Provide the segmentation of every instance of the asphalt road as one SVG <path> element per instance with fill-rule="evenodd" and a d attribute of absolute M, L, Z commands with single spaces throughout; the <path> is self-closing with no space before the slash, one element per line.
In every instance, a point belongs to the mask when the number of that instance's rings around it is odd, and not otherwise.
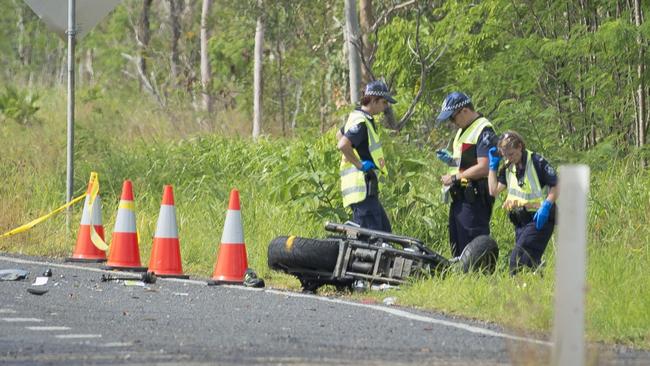
<path fill-rule="evenodd" d="M 314 364 L 336 365 L 347 364 L 394 365 L 406 364 L 457 365 L 486 365 L 521 364 L 536 360 L 544 365 L 550 352 L 550 345 L 545 341 L 511 334 L 494 326 L 450 318 L 441 315 L 382 305 L 368 305 L 344 300 L 265 289 L 250 289 L 234 286 L 207 286 L 203 280 L 159 280 L 155 285 L 127 286 L 122 282 L 100 282 L 102 271 L 95 265 L 64 264 L 58 261 L 4 255 L 0 254 L 0 269 L 19 268 L 30 272 L 29 278 L 21 281 L 0 281 L 0 365 L 128 365 L 276 364 L 291 365 Z M 650 353 L 624 349 L 607 349 L 599 347 L 597 364 L 615 364 L 650 365 Z M 48 268 L 54 274 L 43 288 L 49 291 L 41 296 L 27 292 L 35 278 Z"/>

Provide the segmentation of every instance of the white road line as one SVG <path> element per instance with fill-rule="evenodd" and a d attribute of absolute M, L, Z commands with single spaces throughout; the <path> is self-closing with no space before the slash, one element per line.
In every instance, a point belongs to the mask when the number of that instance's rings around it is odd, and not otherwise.
<path fill-rule="evenodd" d="M 429 317 L 411 313 L 403 310 L 382 306 L 357 303 L 343 300 L 298 293 L 291 293 L 275 290 L 266 290 L 264 291 L 285 296 L 311 298 L 322 301 L 341 304 L 358 307 L 367 308 L 391 314 L 392 315 L 408 319 L 460 329 L 471 333 L 502 338 L 517 341 L 521 341 L 543 345 L 552 346 L 551 342 L 526 337 L 522 337 L 498 332 L 484 328 L 469 325 L 464 323 L 456 322 Z"/>
<path fill-rule="evenodd" d="M 227 285 L 220 286 L 239 290 L 256 291 L 262 291 L 283 296 L 302 298 L 309 298 L 321 301 L 371 309 L 407 319 L 450 327 L 466 331 L 474 334 L 497 337 L 517 341 L 521 341 L 549 346 L 553 346 L 551 342 L 525 337 L 517 336 L 505 333 L 498 332 L 485 328 L 469 325 L 464 323 L 438 319 L 431 317 L 415 314 L 406 311 L 388 307 L 376 305 L 370 305 L 337 299 L 333 299 L 314 295 L 275 290 L 267 289 L 258 289 L 239 286 Z M 75 269 L 104 273 L 115 273 L 115 271 L 110 271 L 94 268 L 63 264 L 35 261 L 9 257 L 0 256 L 0 260 L 16 263 L 21 263 L 39 265 L 46 265 L 52 267 Z M 205 281 L 174 279 L 169 278 L 160 280 L 200 285 L 208 285 Z"/>
<path fill-rule="evenodd" d="M 42 319 L 34 318 L 0 318 L 2 320 L 8 322 L 40 322 L 44 321 Z"/>
<path fill-rule="evenodd" d="M 128 347 L 133 345 L 133 342 L 110 342 L 106 343 L 99 344 L 96 346 L 109 348 L 112 347 Z"/>
<path fill-rule="evenodd" d="M 15 310 L 7 308 L 1 308 L 0 311 L 1 314 L 13 314 L 18 313 Z"/>
<path fill-rule="evenodd" d="M 72 329 L 70 327 L 62 326 L 29 326 L 25 328 L 29 330 L 42 331 L 59 331 L 68 330 Z"/>
<path fill-rule="evenodd" d="M 95 338 L 100 338 L 103 336 L 100 334 L 63 334 L 61 335 L 57 335 L 54 337 L 61 339 L 76 339 Z"/>

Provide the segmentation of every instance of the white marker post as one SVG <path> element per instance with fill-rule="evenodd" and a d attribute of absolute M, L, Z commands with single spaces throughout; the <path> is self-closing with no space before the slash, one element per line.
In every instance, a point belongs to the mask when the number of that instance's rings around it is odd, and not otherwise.
<path fill-rule="evenodd" d="M 558 241 L 556 257 L 555 300 L 555 310 L 553 339 L 554 345 L 553 349 L 552 364 L 558 366 L 583 366 L 585 362 L 584 312 L 586 283 L 586 259 L 587 205 L 590 171 L 588 166 L 582 165 L 560 166 L 559 173 L 559 191 L 561 198 L 561 202 L 558 206 Z"/>

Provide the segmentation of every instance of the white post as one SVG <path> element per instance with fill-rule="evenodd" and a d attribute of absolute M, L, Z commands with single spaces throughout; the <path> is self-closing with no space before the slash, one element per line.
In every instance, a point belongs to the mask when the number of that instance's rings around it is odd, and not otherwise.
<path fill-rule="evenodd" d="M 584 311 L 586 283 L 586 262 L 587 200 L 589 189 L 589 181 L 590 171 L 588 166 L 582 165 L 560 166 L 559 173 L 559 189 L 561 201 L 558 207 L 558 224 L 555 289 L 555 312 L 553 338 L 554 344 L 552 360 L 552 364 L 558 366 L 583 366 L 585 362 Z"/>
<path fill-rule="evenodd" d="M 75 35 L 76 31 L 75 20 L 75 0 L 68 0 L 68 28 L 67 32 L 68 38 L 68 94 L 67 117 L 67 171 L 66 194 L 66 202 L 70 202 L 73 198 L 73 178 L 74 174 L 73 165 L 74 123 L 74 117 L 75 95 L 74 91 L 75 87 L 74 61 L 75 47 Z M 70 229 L 70 225 L 71 207 L 67 208 L 66 225 L 68 232 Z"/>

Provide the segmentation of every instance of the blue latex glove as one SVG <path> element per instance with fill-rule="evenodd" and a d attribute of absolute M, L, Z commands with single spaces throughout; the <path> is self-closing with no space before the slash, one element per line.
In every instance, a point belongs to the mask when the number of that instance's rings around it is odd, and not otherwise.
<path fill-rule="evenodd" d="M 453 161 L 453 158 L 450 152 L 446 149 L 439 149 L 437 150 L 436 151 L 436 155 L 439 160 L 448 165 Z"/>
<path fill-rule="evenodd" d="M 501 160 L 501 157 L 497 155 L 497 147 L 493 147 L 488 150 L 489 164 L 489 169 L 495 171 L 497 171 Z"/>
<path fill-rule="evenodd" d="M 368 160 L 363 160 L 362 162 L 361 171 L 366 172 L 372 169 L 376 169 L 376 167 L 374 163 L 372 161 Z"/>
<path fill-rule="evenodd" d="M 535 224 L 537 231 L 541 230 L 548 220 L 550 215 L 553 203 L 545 199 L 535 214 L 534 213 L 533 219 L 536 224 Z"/>

